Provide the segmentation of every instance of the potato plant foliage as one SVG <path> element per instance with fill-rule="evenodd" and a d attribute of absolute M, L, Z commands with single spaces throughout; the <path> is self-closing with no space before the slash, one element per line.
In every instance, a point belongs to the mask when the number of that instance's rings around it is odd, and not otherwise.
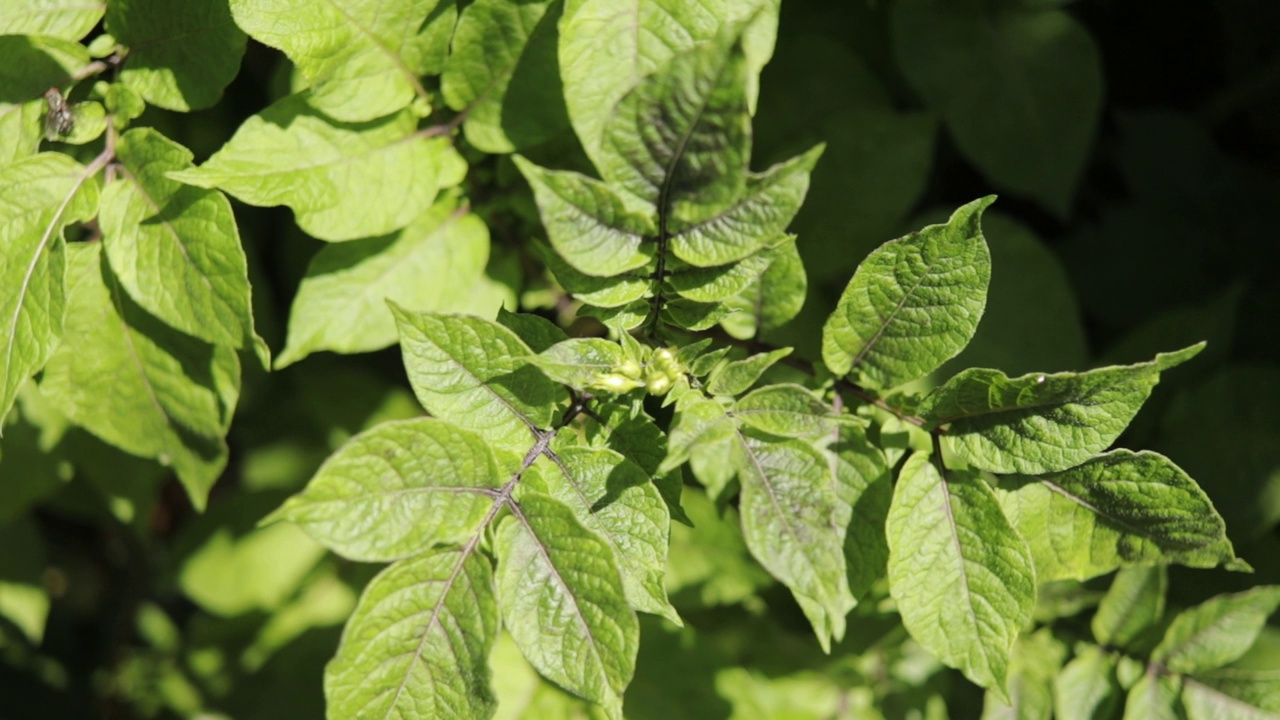
<path fill-rule="evenodd" d="M 1024 213 L 1060 221 L 1071 214 L 1103 106 L 1101 59 L 1088 29 L 1057 2 L 894 0 L 854 11 L 879 22 L 894 80 L 926 110 L 905 111 L 856 58 L 818 40 L 795 51 L 806 73 L 772 91 L 769 68 L 787 13 L 777 0 L 190 0 L 7 1 L 0 16 L 0 388 L 0 539 L 0 645 L 12 669 L 85 693 L 40 643 L 57 617 L 64 570 L 43 570 L 44 536 L 62 513 L 146 534 L 163 518 L 189 529 L 141 564 L 171 568 L 130 600 L 117 629 L 134 649 L 107 664 L 95 691 L 141 716 L 255 717 L 281 698 L 266 680 L 304 653 L 327 718 L 701 717 L 1278 718 L 1280 667 L 1267 619 L 1280 605 L 1280 587 L 1248 575 L 1275 545 L 1256 545 L 1280 514 L 1201 484 L 1173 458 L 1199 442 L 1187 400 L 1156 392 L 1168 372 L 1188 373 L 1214 351 L 1214 322 L 1169 320 L 1184 332 L 1149 333 L 1126 353 L 1087 359 L 1076 316 L 1051 310 L 1066 286 L 1056 261 L 984 191 L 909 222 L 936 138 Z M 1213 577 L 1222 590 L 1171 601 L 1173 577 Z M 273 68 L 243 113 L 242 67 Z M 889 157 L 923 157 L 916 170 L 875 167 L 877 146 Z M 868 172 L 861 186 L 821 188 L 820 178 Z M 810 137 L 795 116 L 812 113 L 831 135 Z M 277 292 L 292 300 L 287 319 L 263 310 Z M 281 276 L 265 258 L 309 257 Z M 1014 297 L 1000 278 L 1030 275 Z M 812 185 L 822 221 L 804 215 Z M 999 366 L 1001 347 L 1029 346 Z"/>

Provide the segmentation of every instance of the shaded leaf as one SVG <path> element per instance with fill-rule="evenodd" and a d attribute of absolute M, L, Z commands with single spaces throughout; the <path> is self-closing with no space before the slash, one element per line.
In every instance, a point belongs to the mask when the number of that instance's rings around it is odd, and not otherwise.
<path fill-rule="evenodd" d="M 1151 659 L 1175 672 L 1190 673 L 1218 668 L 1241 657 L 1254 643 L 1270 615 L 1280 606 L 1280 586 L 1260 586 L 1240 593 L 1218 596 L 1179 614 L 1168 627 L 1161 642 L 1152 653 Z"/>
<path fill-rule="evenodd" d="M 1162 566 L 1137 566 L 1122 569 L 1117 573 L 1107 593 L 1100 602 L 1091 624 L 1094 637 L 1100 644 L 1111 647 L 1130 647 L 1147 631 L 1157 625 L 1163 617 L 1168 581 L 1166 568 Z"/>

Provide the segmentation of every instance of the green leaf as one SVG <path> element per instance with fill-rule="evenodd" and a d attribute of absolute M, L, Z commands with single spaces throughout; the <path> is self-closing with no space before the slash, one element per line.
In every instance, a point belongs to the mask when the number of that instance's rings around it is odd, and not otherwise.
<path fill-rule="evenodd" d="M 1100 644 L 1110 647 L 1131 647 L 1147 631 L 1157 625 L 1163 616 L 1168 582 L 1165 566 L 1135 566 L 1121 569 L 1116 575 L 1107 593 L 1100 602 L 1091 624 L 1093 635 Z"/>
<path fill-rule="evenodd" d="M 1181 698 L 1188 720 L 1275 720 L 1280 717 L 1280 713 L 1259 707 L 1247 699 L 1237 698 L 1210 684 L 1200 682 L 1196 679 L 1188 677 L 1183 680 Z"/>
<path fill-rule="evenodd" d="M 764 353 L 760 353 L 743 360 L 729 362 L 718 366 L 710 373 L 707 383 L 707 391 L 714 395 L 734 396 L 744 392 L 757 382 L 763 373 L 779 361 L 791 354 L 793 348 L 781 348 Z"/>
<path fill-rule="evenodd" d="M 770 0 L 706 0 L 696 3 L 661 4 L 639 0 L 567 0 L 562 22 L 559 61 L 569 115 L 582 145 L 597 167 L 602 163 L 600 145 L 615 104 L 643 78 L 665 66 L 673 56 L 712 39 L 724 25 L 735 25 L 755 16 L 760 18 L 746 29 L 743 39 L 749 82 L 747 93 L 749 102 L 754 103 L 755 76 L 772 54 L 773 35 L 767 21 L 776 23 L 777 5 Z"/>
<path fill-rule="evenodd" d="M 888 388 L 925 375 L 962 350 L 972 337 L 984 310 L 991 269 L 989 253 L 980 226 L 981 212 L 995 200 L 991 196 L 960 207 L 945 225 L 931 225 L 914 234 L 886 243 L 865 259 L 845 289 L 836 308 L 824 327 L 822 350 L 824 363 L 840 377 L 856 370 L 862 381 L 875 388 Z"/>
<path fill-rule="evenodd" d="M 324 548 L 296 526 L 282 524 L 264 528 L 256 528 L 237 538 L 229 527 L 223 526 L 184 561 L 177 583 L 186 595 L 208 612 L 227 618 L 256 611 L 278 611 L 294 596 L 325 553 Z"/>
<path fill-rule="evenodd" d="M 788 236 L 784 242 L 761 253 L 770 261 L 765 271 L 736 297 L 725 301 L 738 311 L 724 320 L 723 325 L 729 334 L 740 339 L 753 339 L 765 332 L 777 329 L 796 317 L 803 307 L 808 289 L 808 280 L 804 264 L 796 247 L 795 236 Z"/>
<path fill-rule="evenodd" d="M 833 413 L 832 408 L 817 398 L 812 391 L 800 385 L 788 383 L 764 386 L 739 399 L 733 406 L 732 415 L 743 424 L 770 434 L 784 437 L 809 438 L 836 431 L 838 423 L 854 421 L 848 417 L 842 418 Z"/>
<path fill-rule="evenodd" d="M 557 29 L 562 3 L 553 0 L 513 3 L 502 0 L 477 0 L 462 11 L 452 40 L 453 48 L 441 78 L 441 89 L 448 107 L 466 114 L 463 129 L 469 142 L 480 150 L 491 153 L 505 153 L 533 145 L 568 127 L 556 58 Z"/>
<path fill-rule="evenodd" d="M 407 110 L 379 120 L 362 123 L 343 123 L 324 116 L 311 104 L 309 92 L 283 98 L 243 123 L 232 138 L 202 166 L 169 174 L 175 180 L 205 188 L 218 187 L 249 204 L 260 206 L 288 205 L 294 212 L 299 226 L 310 235 L 327 241 L 340 241 L 385 234 L 407 226 L 431 207 L 439 189 L 458 184 L 467 166 L 445 137 L 426 137 L 416 134 L 417 118 Z"/>
<path fill-rule="evenodd" d="M 492 451 L 480 436 L 432 418 L 418 418 L 383 423 L 350 439 L 322 465 L 304 491 L 292 497 L 264 521 L 286 520 L 300 525 L 310 535 L 342 557 L 362 561 L 385 561 L 403 558 L 437 546 L 461 542 L 478 532 L 505 480 Z"/>
<path fill-rule="evenodd" d="M 187 186 L 166 177 L 166 173 L 191 167 L 191 152 L 148 127 L 127 131 L 117 142 L 116 151 L 120 180 L 105 187 L 99 219 L 103 234 L 104 251 L 114 273 L 131 298 L 150 313 L 178 330 L 210 342 L 241 348 L 253 343 L 254 331 L 246 260 L 230 204 L 220 192 Z"/>
<path fill-rule="evenodd" d="M 90 62 L 87 50 L 77 42 L 54 37 L 0 34 L 0 163 L 7 163 L 35 154 L 42 138 L 47 105 L 41 96 L 50 88 L 64 86 L 74 74 Z"/>
<path fill-rule="evenodd" d="M 938 108 L 961 153 L 994 183 L 1032 197 L 1062 217 L 1068 213 L 1094 137 L 1101 110 L 1103 87 L 1100 54 L 1087 29 L 1064 10 L 1027 10 L 1010 3 L 990 3 L 979 0 L 907 0 L 892 7 L 893 42 L 900 69 L 930 107 Z"/>
<path fill-rule="evenodd" d="M 650 239 L 658 233 L 648 216 L 630 211 L 622 199 L 606 184 L 578 173 L 547 170 L 516 156 L 515 163 L 532 187 L 550 243 L 565 261 L 577 271 L 594 276 L 610 276 L 647 265 L 656 253 L 656 245 Z"/>
<path fill-rule="evenodd" d="M 44 635 L 51 602 L 44 577 L 47 567 L 45 544 L 35 518 L 21 518 L 13 522 L 0 526 L 0 618 L 13 626 L 33 645 L 39 645 Z M 10 634 L 6 642 L 11 647 L 16 646 Z M 6 634 L 10 632 L 6 626 Z"/>
<path fill-rule="evenodd" d="M 1159 675 L 1149 669 L 1129 690 L 1126 700 L 1123 720 L 1187 720 L 1178 703 L 1182 684 L 1180 676 L 1174 675 Z"/>
<path fill-rule="evenodd" d="M 537 315 L 525 313 L 511 313 L 500 307 L 497 314 L 497 322 L 516 333 L 528 346 L 536 352 L 544 352 L 554 344 L 568 339 L 566 333 L 559 326 L 547 319 Z"/>
<path fill-rule="evenodd" d="M 338 121 L 367 122 L 405 109 L 416 95 L 427 96 L 417 77 L 428 72 L 439 49 L 430 46 L 442 39 L 435 37 L 429 19 L 439 0 L 408 0 L 389 4 L 373 0 L 332 0 L 319 4 L 303 0 L 229 0 L 236 23 L 256 40 L 284 52 L 311 85 L 312 106 Z"/>
<path fill-rule="evenodd" d="M 553 499 L 534 493 L 522 493 L 512 512 L 500 525 L 493 547 L 498 559 L 497 589 L 503 624 L 530 663 L 544 676 L 572 692 L 603 706 L 612 718 L 621 718 L 621 696 L 634 671 L 639 629 L 636 616 L 628 604 L 610 546 L 578 523 L 573 511 Z"/>
<path fill-rule="evenodd" d="M 676 55 L 662 69 L 642 79 L 620 99 L 605 126 L 597 167 L 606 182 L 657 209 L 658 213 L 690 224 L 710 218 L 731 205 L 740 196 L 750 161 L 750 123 L 744 90 L 748 70 L 739 37 L 727 29 L 711 41 Z M 682 229 L 673 223 L 666 231 Z M 723 264 L 726 259 L 705 264 Z"/>
<path fill-rule="evenodd" d="M 665 279 L 672 289 L 680 296 L 698 302 L 719 302 L 738 294 L 759 277 L 769 264 L 769 258 L 762 252 L 726 265 L 707 268 L 694 267 L 670 269 L 674 264 L 669 259 Z"/>
<path fill-rule="evenodd" d="M 105 13 L 106 1 L 86 2 L 82 0 L 10 0 L 0 10 L 0 35 L 31 35 L 50 36 L 72 41 L 80 40 L 91 31 Z"/>
<path fill-rule="evenodd" d="M 825 458 L 813 447 L 801 441 L 768 439 L 748 431 L 736 433 L 733 459 L 742 488 L 740 502 L 744 538 L 752 554 L 770 574 L 789 587 L 812 625 L 824 652 L 829 652 L 831 641 L 844 637 L 846 616 L 856 603 L 848 587 L 844 556 L 844 526 L 839 524 L 835 475 Z"/>
<path fill-rule="evenodd" d="M 611 548 L 627 599 L 636 610 L 660 615 L 680 626 L 682 622 L 667 598 L 663 578 L 667 557 L 670 517 L 664 500 L 643 469 L 613 450 L 600 448 L 564 447 L 556 450 L 552 468 L 545 468 L 538 479 L 543 482 L 521 480 L 530 488 L 554 498 L 572 509 L 579 522 L 593 532 Z"/>
<path fill-rule="evenodd" d="M 996 697 L 994 691 L 987 691 L 981 720 L 1051 720 L 1054 709 L 1053 681 L 1061 668 L 1067 648 L 1046 629 L 1042 629 L 1032 634 L 1019 636 L 1015 644 L 1010 665 L 1009 691 L 1009 702 L 1002 702 Z"/>
<path fill-rule="evenodd" d="M 738 514 L 733 507 L 719 508 L 700 490 L 691 488 L 685 493 L 684 500 L 691 521 L 688 526 L 672 526 L 670 551 L 666 577 L 667 587 L 681 607 L 712 607 L 739 603 L 756 594 L 758 590 L 771 584 L 772 579 L 750 556 L 743 539 Z"/>
<path fill-rule="evenodd" d="M 379 573 L 365 589 L 346 626 L 337 654 L 324 671 L 328 717 L 433 717 L 483 720 L 492 716 L 496 702 L 491 689 L 488 656 L 500 630 L 490 565 L 472 543 L 459 550 L 442 550 L 399 561 Z"/>
<path fill-rule="evenodd" d="M 239 362 L 235 352 L 224 346 L 211 346 L 173 330 L 145 313 L 130 300 L 101 258 L 100 244 L 78 244 L 69 248 L 67 317 L 62 342 L 46 366 L 40 388 L 53 405 L 74 422 L 106 442 L 137 456 L 156 459 L 175 470 L 196 509 L 203 509 L 209 490 L 228 461 L 224 439 L 239 392 Z"/>
<path fill-rule="evenodd" d="M 1220 595 L 1179 614 L 1167 629 L 1161 642 L 1152 653 L 1151 659 L 1175 672 L 1191 673 L 1218 668 L 1239 658 L 1252 646 L 1266 623 L 1267 618 L 1280 606 L 1280 586 L 1260 586 L 1240 593 Z"/>
<path fill-rule="evenodd" d="M 678 401 L 668 437 L 669 445 L 667 454 L 658 469 L 660 473 L 670 472 L 685 462 L 700 449 L 716 445 L 733 437 L 736 426 L 732 418 L 721 403 L 705 398 L 699 393 L 689 393 Z"/>
<path fill-rule="evenodd" d="M 670 241 L 671 250 L 678 258 L 696 266 L 715 266 L 740 260 L 776 241 L 797 213 L 808 190 L 810 173 L 826 147 L 819 144 L 802 154 L 777 164 L 760 174 L 747 173 L 744 189 L 722 210 L 693 222 L 683 222 L 679 216 L 672 218 L 669 229 L 672 234 Z"/>
<path fill-rule="evenodd" d="M 443 198 L 402 230 L 390 235 L 331 245 L 322 248 L 309 265 L 291 307 L 286 346 L 275 364 L 280 369 L 320 350 L 353 353 L 373 351 L 395 344 L 397 337 L 395 319 L 386 306 L 387 299 L 417 311 L 466 310 L 483 276 L 489 253 L 489 233 L 483 222 L 452 198 Z"/>
<path fill-rule="evenodd" d="M 238 73 L 246 44 L 246 35 L 233 21 L 227 0 L 185 0 L 180 13 L 166 0 L 111 0 L 106 10 L 105 29 L 130 50 L 120 73 L 120 81 L 138 92 L 148 103 L 170 110 L 187 111 L 211 107 L 219 100 L 225 88 Z"/>
<path fill-rule="evenodd" d="M 611 277 L 594 277 L 578 271 L 545 243 L 536 241 L 533 246 L 535 254 L 555 277 L 556 281 L 572 296 L 586 304 L 603 308 L 616 308 L 626 306 L 648 296 L 654 282 L 641 271 L 629 272 Z"/>
<path fill-rule="evenodd" d="M 0 419 L 9 413 L 20 387 L 45 365 L 63 333 L 66 308 L 66 248 L 62 233 L 68 224 L 89 219 L 98 211 L 98 187 L 93 168 L 83 167 L 62 153 L 43 153 L 0 167 L 0 288 L 0 360 Z"/>
<path fill-rule="evenodd" d="M 1212 567 L 1232 561 L 1235 556 L 1223 522 L 1207 496 L 1179 467 L 1157 453 L 1115 450 L 1063 472 L 1035 478 L 1015 476 L 1001 479 L 1001 502 L 1012 523 L 1029 542 L 1041 582 L 1064 578 L 1084 580 L 1124 566 L 1155 563 L 1177 563 L 1195 567 Z"/>
<path fill-rule="evenodd" d="M 606 376 L 615 375 L 626 359 L 623 349 L 616 343 L 602 338 L 572 338 L 558 343 L 540 354 L 526 359 L 536 366 L 551 380 L 580 390 L 598 387 L 609 388 Z M 643 384 L 638 378 L 630 378 L 618 375 L 619 382 L 629 380 L 634 384 L 623 383 L 618 386 L 618 391 L 630 390 Z M 640 368 L 636 366 L 636 376 Z"/>
<path fill-rule="evenodd" d="M 1111 366 L 1080 373 L 1029 374 L 1011 379 L 998 370 L 975 368 L 961 372 L 926 396 L 917 411 L 935 426 L 948 425 L 943 447 L 975 467 L 998 473 L 1021 473 L 1033 475 L 1064 470 L 1082 463 L 1108 447 L 1123 432 L 1157 383 L 1161 372 L 1181 364 L 1198 354 L 1204 347 L 1203 343 L 1174 352 L 1157 354 L 1154 360 L 1127 366 Z"/>
<path fill-rule="evenodd" d="M 926 453 L 917 452 L 909 458 L 900 473 L 885 528 L 889 546 L 888 574 L 891 595 L 895 599 L 904 625 L 914 638 L 945 663 L 962 671 L 968 678 L 1007 702 L 1006 685 L 1010 654 L 1018 634 L 1030 618 L 1035 600 L 1035 567 L 1026 542 L 1006 520 L 991 489 L 982 478 L 972 471 L 951 470 L 945 480 Z"/>
<path fill-rule="evenodd" d="M 667 454 L 668 435 L 658 428 L 653 418 L 641 409 L 619 403 L 599 403 L 594 406 L 596 422 L 587 424 L 584 433 L 591 445 L 612 449 L 635 463 L 651 478 L 667 505 L 671 518 L 686 524 L 691 524 L 681 506 L 683 479 L 679 471 L 660 471 L 659 467 Z"/>
<path fill-rule="evenodd" d="M 528 449 L 536 432 L 550 426 L 555 403 L 563 398 L 563 390 L 525 360 L 532 352 L 511 330 L 492 322 L 469 316 L 410 312 L 392 303 L 391 308 L 398 325 L 406 370 L 418 400 L 432 415 L 479 434 L 499 447 L 523 453 Z"/>
<path fill-rule="evenodd" d="M 846 527 L 844 549 L 850 590 L 854 598 L 860 599 L 868 594 L 876 582 L 885 577 L 889 551 L 885 530 L 893 492 L 892 474 L 882 452 L 868 441 L 862 428 L 839 427 L 839 433 L 831 449 L 835 455 L 834 469 L 836 480 L 836 522 Z"/>
<path fill-rule="evenodd" d="M 1085 645 L 1062 670 L 1054 681 L 1055 709 L 1057 720 L 1107 720 L 1114 718 L 1119 707 L 1122 690 L 1116 677 L 1116 660 L 1101 648 L 1095 645 Z"/>

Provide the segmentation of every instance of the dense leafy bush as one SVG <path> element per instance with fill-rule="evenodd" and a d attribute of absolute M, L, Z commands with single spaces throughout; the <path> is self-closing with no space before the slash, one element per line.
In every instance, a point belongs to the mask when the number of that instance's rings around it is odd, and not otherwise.
<path fill-rule="evenodd" d="M 1279 604 L 1275 353 L 1267 319 L 1277 299 L 1258 249 L 1280 213 L 1274 177 L 1219 152 L 1204 123 L 1231 126 L 1264 163 L 1280 158 L 1267 82 L 1243 40 L 1220 73 L 1243 79 L 1206 102 L 1200 118 L 1107 105 L 1100 43 L 1127 38 L 1122 8 L 1047 0 L 897 0 L 824 9 L 766 0 L 186 0 L 12 0 L 0 10 L 0 371 L 0 686 L 15 717 L 776 718 L 1260 718 L 1280 715 L 1280 635 L 1266 623 Z M 1277 14 L 1258 5 L 1252 19 L 1225 5 L 1215 23 L 1242 38 L 1260 38 Z M 1140 86 L 1121 52 L 1111 76 L 1120 97 Z"/>

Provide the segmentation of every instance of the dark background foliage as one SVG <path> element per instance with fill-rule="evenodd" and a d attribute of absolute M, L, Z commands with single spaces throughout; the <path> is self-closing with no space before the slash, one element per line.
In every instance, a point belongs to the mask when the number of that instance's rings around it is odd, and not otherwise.
<path fill-rule="evenodd" d="M 924 21 L 904 29 L 891 1 L 784 2 L 776 55 L 762 77 L 754 165 L 760 168 L 821 140 L 829 144 L 795 226 L 810 275 L 810 298 L 800 318 L 767 339 L 815 357 L 822 323 L 857 264 L 872 248 L 978 196 L 1000 194 L 985 223 L 995 263 L 990 304 L 975 344 L 940 374 L 968 365 L 990 365 L 1010 371 L 1074 369 L 1138 360 L 1206 338 L 1209 350 L 1167 377 L 1120 445 L 1160 449 L 1198 480 L 1222 512 L 1238 553 L 1258 568 L 1255 577 L 1179 569 L 1172 572 L 1171 603 L 1183 605 L 1254 584 L 1280 583 L 1280 414 L 1280 285 L 1274 278 L 1280 257 L 1280 6 L 1268 0 L 1235 0 L 1182 4 L 1141 0 L 1002 0 L 993 6 L 1061 6 L 1088 30 L 1100 58 L 1103 95 L 1080 152 L 1054 162 L 1079 166 L 1079 180 L 1055 203 L 983 171 L 953 134 L 941 100 L 923 91 L 912 69 L 945 46 L 944 29 Z M 322 717 L 321 668 L 334 649 L 349 603 L 373 569 L 324 557 L 288 534 L 253 532 L 256 521 L 299 486 L 342 439 L 382 419 L 417 413 L 395 349 L 359 356 L 319 355 L 270 377 L 247 362 L 245 390 L 231 434 L 232 460 L 202 516 L 193 512 L 179 485 L 154 463 L 135 460 L 74 429 L 51 455 L 15 450 L 28 426 L 10 428 L 0 472 L 0 581 L 35 581 L 53 597 L 43 642 L 33 647 L 10 620 L 0 620 L 0 717 L 183 717 L 204 706 L 237 717 Z M 787 594 L 748 569 L 731 569 L 745 602 L 681 606 L 692 626 L 725 630 L 694 648 L 646 617 L 638 674 L 627 699 L 633 717 L 725 717 L 730 709 L 711 682 L 713 672 L 738 665 L 765 676 L 794 672 L 817 661 L 813 639 Z M 495 237 L 489 276 L 510 285 L 526 306 L 590 332 L 555 295 L 525 243 L 539 229 L 527 192 L 507 159 L 471 153 L 470 192 Z M 281 347 L 290 302 L 308 261 L 321 245 L 294 230 L 288 212 L 235 206 L 249 256 L 259 328 L 273 348 Z M 286 91 L 289 76 L 281 55 L 251 42 L 240 74 L 217 107 L 183 116 L 152 109 L 143 119 L 207 158 L 249 116 Z M 901 626 L 869 616 L 855 619 L 835 658 L 857 668 L 864 649 Z M 975 717 L 978 692 L 950 676 L 951 717 Z M 955 94 L 986 93 L 992 74 L 961 74 Z M 998 126 L 1009 107 L 981 107 L 978 122 Z M 540 151 L 562 156 L 573 140 L 562 137 Z M 1065 57 L 1048 63 L 1067 75 L 1077 71 Z M 1064 115 L 1080 110 L 1064 97 Z"/>

